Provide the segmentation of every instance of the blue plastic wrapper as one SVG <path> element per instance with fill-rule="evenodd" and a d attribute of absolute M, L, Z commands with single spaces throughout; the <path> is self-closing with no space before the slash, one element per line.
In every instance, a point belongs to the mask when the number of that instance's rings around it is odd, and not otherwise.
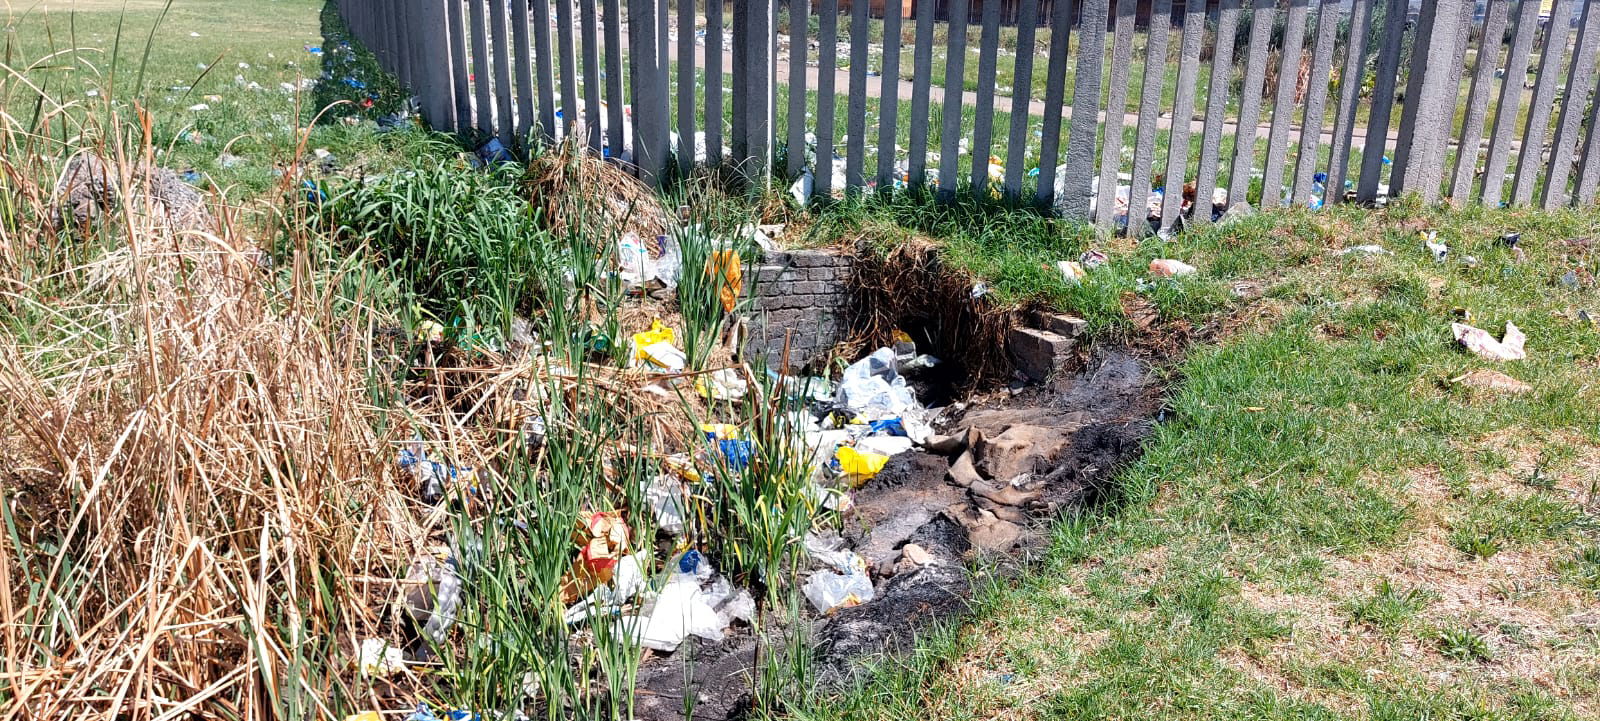
<path fill-rule="evenodd" d="M 718 445 L 720 450 L 726 459 L 730 468 L 737 471 L 741 471 L 748 467 L 752 454 L 751 442 L 747 440 L 719 440 Z"/>
<path fill-rule="evenodd" d="M 904 437 L 908 436 L 906 431 L 900 418 L 883 419 L 870 422 L 870 428 L 872 433 L 877 433 L 884 432 L 890 435 Z"/>
<path fill-rule="evenodd" d="M 682 555 L 679 559 L 678 564 L 679 571 L 688 574 L 694 574 L 698 568 L 702 559 L 700 552 L 696 550 L 689 550 Z"/>

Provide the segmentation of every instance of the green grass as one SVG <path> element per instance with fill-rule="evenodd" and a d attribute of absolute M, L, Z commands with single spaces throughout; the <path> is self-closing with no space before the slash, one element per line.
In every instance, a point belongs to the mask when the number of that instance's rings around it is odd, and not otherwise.
<path fill-rule="evenodd" d="M 1586 469 L 1600 456 L 1600 420 L 1594 392 L 1600 333 L 1570 309 L 1600 304 L 1593 288 L 1567 289 L 1556 278 L 1566 267 L 1595 267 L 1596 257 L 1569 252 L 1561 241 L 1597 231 L 1592 215 L 1574 213 L 1427 210 L 1402 202 L 1385 213 L 1353 210 L 1260 216 L 1162 241 L 1103 246 L 1081 230 L 1040 220 L 954 211 L 917 223 L 896 205 L 847 218 L 873 229 L 912 226 L 946 245 L 946 258 L 975 272 L 1017 302 L 1047 302 L 1091 318 L 1101 336 L 1132 338 L 1118 300 L 1135 297 L 1158 306 L 1167 331 L 1221 332 L 1214 343 L 1190 347 L 1168 373 L 1168 415 L 1141 459 L 1118 474 L 1119 500 L 1058 529 L 1054 546 L 1025 577 L 988 596 L 973 628 L 937 634 L 921 654 L 894 664 L 862 690 L 814 699 L 795 715 L 802 718 L 976 717 L 1059 718 L 1578 718 L 1600 695 L 1593 677 L 1596 640 L 1569 616 L 1595 604 L 1595 520 Z M 1479 325 L 1497 330 L 1509 319 L 1528 331 L 1530 358 L 1498 368 L 1535 386 L 1527 396 L 1476 397 L 1453 390 L 1447 379 L 1488 364 L 1459 350 L 1448 334 L 1452 307 L 1471 307 Z M 1112 263 L 1070 287 L 1039 266 L 1041 259 L 1069 257 L 1087 244 L 1111 250 Z M 1140 292 L 1134 282 L 1151 256 L 1176 257 L 1201 267 L 1197 278 Z M 1477 267 L 1433 263 L 1414 239 L 1413 227 L 1435 227 L 1457 253 L 1477 255 Z M 1501 677 L 1439 669 L 1499 662 L 1533 664 L 1534 671 Z M 1333 257 L 1330 247 L 1380 241 L 1396 255 L 1361 259 Z M 1524 263 L 1495 247 L 1495 237 L 1514 228 L 1533 240 Z M 1460 551 L 1456 531 L 1465 539 L 1492 538 L 1498 555 Z M 1261 284 L 1261 299 L 1235 299 L 1228 290 L 1241 280 Z M 1497 581 L 1502 562 L 1518 574 L 1514 582 Z M 1520 630 L 1548 618 L 1543 635 Z"/>

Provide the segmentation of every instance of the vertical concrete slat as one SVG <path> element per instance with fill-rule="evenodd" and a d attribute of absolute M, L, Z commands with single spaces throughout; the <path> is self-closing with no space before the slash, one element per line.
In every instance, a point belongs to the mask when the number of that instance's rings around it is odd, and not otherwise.
<path fill-rule="evenodd" d="M 572 139 L 581 117 L 576 54 L 576 44 L 574 34 L 574 0 L 556 0 L 557 36 L 559 59 L 558 73 L 559 77 L 561 119 L 559 123 L 562 141 L 582 142 Z M 652 4 L 650 17 L 654 19 L 657 5 Z"/>
<path fill-rule="evenodd" d="M 1543 177 L 1544 142 L 1548 135 L 1557 85 L 1562 81 L 1561 70 L 1566 56 L 1571 34 L 1572 0 L 1555 0 L 1550 20 L 1547 24 L 1543 51 L 1537 73 L 1537 79 L 1524 131 L 1512 193 L 1512 205 L 1527 205 L 1532 200 L 1535 187 Z"/>
<path fill-rule="evenodd" d="M 471 23 L 472 55 L 470 60 L 471 76 L 476 106 L 475 126 L 480 132 L 493 133 L 494 110 L 491 92 L 492 80 L 492 64 L 490 60 L 486 13 L 486 3 L 491 0 L 467 0 L 470 8 Z"/>
<path fill-rule="evenodd" d="M 605 76 L 606 108 L 606 152 L 611 160 L 620 160 L 627 145 L 625 134 L 625 106 L 627 102 L 623 94 L 623 81 L 626 72 L 623 68 L 623 51 L 621 37 L 621 19 L 620 0 L 604 0 L 603 11 L 603 29 L 605 48 L 604 72 Z"/>
<path fill-rule="evenodd" d="M 1479 154 L 1487 117 L 1488 104 L 1502 52 L 1504 32 L 1507 24 L 1509 4 L 1506 0 L 1490 0 L 1481 35 L 1460 138 L 1457 148 L 1456 162 L 1449 192 L 1452 202 L 1458 205 L 1471 201 Z"/>
<path fill-rule="evenodd" d="M 536 106 L 534 100 L 537 91 L 533 78 L 529 4 L 528 0 L 511 0 L 511 19 L 512 39 L 515 49 L 515 74 L 517 117 L 515 132 L 519 143 L 528 143 L 535 123 Z M 450 4 L 459 4 L 454 0 L 445 0 Z"/>
<path fill-rule="evenodd" d="M 708 159 L 713 166 L 722 164 L 724 158 L 723 148 L 724 112 L 723 67 L 724 47 L 723 17 L 725 6 L 724 0 L 706 0 L 706 68 L 705 121 L 707 140 Z"/>
<path fill-rule="evenodd" d="M 1020 195 L 1023 176 L 1026 168 L 1026 150 L 1029 136 L 1028 129 L 1030 117 L 1028 110 L 1032 84 L 1039 0 L 1020 0 L 1017 22 L 1017 52 L 1013 68 L 1012 101 L 1010 113 L 1005 164 L 1005 190 L 1008 197 L 1015 198 Z M 1098 105 L 1098 92 L 1096 92 L 1096 105 Z"/>
<path fill-rule="evenodd" d="M 864 186 L 865 141 L 866 127 L 865 116 L 866 110 L 868 47 L 868 0 L 852 0 L 851 13 L 851 41 L 847 117 L 846 167 L 846 189 L 850 192 L 858 192 Z"/>
<path fill-rule="evenodd" d="M 1397 143 L 1393 153 L 1390 171 L 1391 195 L 1398 197 L 1405 193 L 1406 167 L 1409 161 L 1417 113 L 1423 103 L 1418 102 L 1426 74 L 1426 65 L 1437 60 L 1430 55 L 1437 47 L 1429 47 L 1433 38 L 1432 25 L 1438 14 L 1438 2 L 1423 4 L 1420 8 L 1414 28 L 1413 40 L 1406 85 L 1402 95 L 1403 100 Z"/>
<path fill-rule="evenodd" d="M 677 160 L 681 178 L 687 178 L 694 167 L 696 147 L 695 137 L 697 108 L 695 102 L 695 89 L 698 73 L 694 38 L 696 26 L 696 0 L 678 0 L 677 13 L 677 119 L 678 135 Z"/>
<path fill-rule="evenodd" d="M 1585 142 L 1581 163 L 1574 193 L 1573 206 L 1581 208 L 1594 204 L 1597 188 L 1600 188 L 1600 101 L 1591 104 L 1592 112 L 1589 121 L 1587 138 Z"/>
<path fill-rule="evenodd" d="M 1147 42 L 1135 147 L 1128 205 L 1126 234 L 1130 237 L 1141 237 L 1148 234 L 1148 200 L 1152 190 L 1153 163 L 1164 79 L 1164 73 L 1168 59 L 1167 45 L 1170 26 L 1171 0 L 1154 0 L 1148 27 Z"/>
<path fill-rule="evenodd" d="M 1344 202 L 1344 187 L 1348 173 L 1355 118 L 1360 96 L 1359 92 L 1365 72 L 1368 55 L 1367 50 L 1372 14 L 1372 0 L 1355 0 L 1350 16 L 1350 32 L 1345 61 L 1339 80 L 1339 102 L 1332 134 L 1325 201 L 1329 203 Z"/>
<path fill-rule="evenodd" d="M 1260 204 L 1261 208 L 1275 208 L 1282 204 L 1284 174 L 1287 166 L 1288 138 L 1294 119 L 1296 88 L 1303 47 L 1309 0 L 1291 0 L 1286 17 L 1278 80 L 1274 96 L 1274 107 L 1269 134 Z"/>
<path fill-rule="evenodd" d="M 1110 230 L 1114 224 L 1115 198 L 1117 193 L 1132 60 L 1132 49 L 1135 32 L 1136 7 L 1132 2 L 1118 2 L 1113 35 L 1112 64 L 1102 133 L 1101 154 L 1099 167 L 1097 199 L 1094 212 L 1096 226 Z"/>
<path fill-rule="evenodd" d="M 510 56 L 511 38 L 508 27 L 506 0 L 490 0 L 489 8 L 492 46 L 491 51 L 494 68 L 494 89 L 496 97 L 496 131 L 501 142 L 509 149 L 515 146 L 515 126 L 512 91 L 512 69 Z M 430 0 L 437 3 L 442 0 Z"/>
<path fill-rule="evenodd" d="M 1467 39 L 1473 8 L 1470 0 L 1443 0 L 1434 6 L 1434 16 L 1423 23 L 1427 37 L 1418 39 L 1415 47 L 1425 47 L 1427 55 L 1436 59 L 1422 67 L 1423 78 L 1414 102 L 1407 100 L 1416 108 L 1410 134 L 1401 134 L 1410 141 L 1401 143 L 1409 149 L 1402 169 L 1397 155 L 1396 172 L 1401 174 L 1400 185 L 1407 192 L 1418 193 L 1425 203 L 1437 203 L 1441 197 L 1448 142 L 1453 133 L 1454 116 L 1460 94 L 1460 85 Z"/>
<path fill-rule="evenodd" d="M 452 95 L 456 104 L 454 111 L 457 115 L 452 129 L 466 129 L 472 127 L 472 83 L 467 82 L 467 18 L 461 14 L 463 9 L 459 0 L 453 0 L 445 3 L 445 21 L 450 31 L 450 82 L 454 89 Z"/>
<path fill-rule="evenodd" d="M 547 143 L 553 141 L 558 130 L 555 120 L 555 62 L 550 35 L 550 17 L 549 0 L 531 0 L 538 100 L 539 135 Z"/>
<path fill-rule="evenodd" d="M 1001 0 L 979 0 L 983 3 L 982 26 L 980 37 L 979 61 L 973 131 L 974 135 L 970 148 L 971 164 L 971 183 L 976 194 L 989 183 L 988 167 L 992 152 L 995 87 Z"/>
<path fill-rule="evenodd" d="M 1570 197 L 1568 187 L 1573 168 L 1574 154 L 1582 122 L 1584 109 L 1595 86 L 1596 53 L 1600 46 L 1600 3 L 1586 2 L 1583 9 L 1580 33 L 1573 54 L 1563 99 L 1562 109 L 1556 124 L 1557 130 L 1551 148 L 1550 164 L 1541 199 L 1544 208 L 1551 209 L 1566 205 Z"/>
<path fill-rule="evenodd" d="M 1195 206 L 1192 212 L 1191 222 L 1202 225 L 1211 222 L 1211 214 L 1220 160 L 1222 135 L 1227 121 L 1227 104 L 1233 65 L 1233 50 L 1240 13 L 1240 0 L 1221 0 L 1218 10 L 1211 68 L 1208 83 L 1205 119 L 1195 186 Z"/>
<path fill-rule="evenodd" d="M 1206 3 L 1202 0 L 1188 0 L 1185 4 L 1182 37 L 1179 56 L 1179 66 L 1165 172 L 1160 228 L 1164 230 L 1173 228 L 1181 215 L 1184 183 L 1188 165 L 1191 123 L 1196 101 L 1197 77 L 1199 73 L 1201 45 L 1206 22 Z M 1200 196 L 1195 196 L 1197 208 Z"/>
<path fill-rule="evenodd" d="M 808 47 L 809 0 L 788 0 L 790 33 L 787 128 L 786 139 L 786 177 L 798 178 L 804 170 L 806 157 L 806 127 Z"/>
<path fill-rule="evenodd" d="M 1382 181 L 1382 168 L 1387 146 L 1389 128 L 1405 27 L 1407 0 L 1373 0 L 1385 2 L 1385 26 L 1382 31 L 1380 51 L 1376 62 L 1375 81 L 1363 150 L 1361 171 L 1357 191 L 1357 202 L 1368 203 L 1375 200 Z"/>
<path fill-rule="evenodd" d="M 916 4 L 916 34 L 913 55 L 913 87 L 908 139 L 908 185 L 914 188 L 925 187 L 927 172 L 927 154 L 930 105 L 931 68 L 933 49 L 934 2 L 930 0 L 919 0 Z"/>
<path fill-rule="evenodd" d="M 749 17 L 749 33 L 747 42 L 749 82 L 748 86 L 749 96 L 746 101 L 749 160 L 746 165 L 746 178 L 755 188 L 764 190 L 770 179 L 773 135 L 774 75 L 774 0 L 752 0 L 747 10 Z"/>
<path fill-rule="evenodd" d="M 634 159 L 641 181 L 652 188 L 660 185 L 666 164 L 668 116 L 668 88 L 660 80 L 659 24 L 657 14 L 661 5 L 655 0 L 630 0 L 629 15 L 630 85 L 634 90 Z"/>
<path fill-rule="evenodd" d="M 817 103 L 815 160 L 813 169 L 815 195 L 826 198 L 830 196 L 833 189 L 833 172 L 835 104 L 835 70 L 837 55 L 838 0 L 821 0 L 818 9 L 819 30 Z"/>
<path fill-rule="evenodd" d="M 942 109 L 941 145 L 939 166 L 938 195 L 943 199 L 953 198 L 958 189 L 959 155 L 959 141 L 961 136 L 962 96 L 964 85 L 964 74 L 968 12 L 968 0 L 950 0 L 948 8 L 946 71 Z"/>
<path fill-rule="evenodd" d="M 886 4 L 883 35 L 882 65 L 879 81 L 879 128 L 876 188 L 878 192 L 888 192 L 894 188 L 894 170 L 898 159 L 897 144 L 898 133 L 899 73 L 902 38 L 902 13 L 896 8 Z"/>
<path fill-rule="evenodd" d="M 1296 207 L 1306 207 L 1311 199 L 1315 174 L 1320 163 L 1320 138 L 1325 122 L 1325 112 L 1336 36 L 1343 0 L 1322 0 L 1319 9 L 1316 41 L 1312 53 L 1312 70 L 1308 80 L 1294 183 L 1293 200 Z M 1328 202 L 1335 189 L 1325 184 L 1323 201 Z"/>
<path fill-rule="evenodd" d="M 579 14 L 582 39 L 581 63 L 582 77 L 582 93 L 584 100 L 585 143 L 597 156 L 602 152 L 603 144 L 602 138 L 603 86 L 601 75 L 599 54 L 600 50 L 596 0 L 579 0 Z"/>
<path fill-rule="evenodd" d="M 1052 5 L 1050 52 L 1041 133 L 1039 168 L 1035 198 L 1039 206 L 1050 206 L 1056 204 L 1055 191 L 1060 145 L 1062 118 L 1072 21 L 1072 2 L 1056 1 Z M 1087 19 L 1082 25 L 1089 35 L 1080 30 L 1080 49 L 1078 56 L 1080 62 L 1088 57 L 1082 46 L 1088 42 L 1097 42 L 1103 50 L 1106 23 L 1105 10 L 1108 0 L 1089 0 L 1086 16 L 1099 6 L 1101 13 L 1098 29 Z M 1095 104 L 1091 114 L 1098 114 L 1098 93 Z M 1078 215 L 1078 219 L 1086 219 L 1087 211 Z M 1091 34 L 1099 34 L 1098 40 L 1091 40 Z"/>
<path fill-rule="evenodd" d="M 1503 77 L 1482 181 L 1481 202 L 1491 207 L 1499 207 L 1503 201 L 1504 177 L 1515 132 L 1515 120 L 1520 111 L 1527 69 L 1534 37 L 1539 25 L 1540 3 L 1535 0 L 1523 0 L 1516 17 L 1513 39 L 1505 63 L 1505 73 Z"/>
<path fill-rule="evenodd" d="M 1269 45 L 1276 16 L 1276 0 L 1254 0 L 1251 12 L 1251 32 L 1246 54 L 1238 124 L 1236 128 L 1234 149 L 1230 162 L 1230 171 L 1228 188 L 1230 205 L 1241 202 L 1247 197 L 1254 158 L 1254 152 L 1265 84 L 1266 68 L 1270 53 Z"/>
<path fill-rule="evenodd" d="M 731 97 L 729 125 L 731 146 L 735 165 L 742 169 L 749 156 L 747 119 L 748 115 L 746 104 L 750 94 L 748 66 L 750 62 L 748 44 L 749 4 L 755 0 L 734 0 L 731 21 L 731 50 L 732 70 L 730 80 Z"/>
<path fill-rule="evenodd" d="M 1096 158 L 1096 138 L 1101 125 L 1099 121 L 1109 5 L 1105 0 L 1089 0 L 1083 4 L 1080 28 L 1080 38 L 1073 94 L 1072 116 L 1068 124 L 1067 148 L 1063 165 L 1063 198 L 1057 199 L 1064 217 L 1085 221 L 1089 220 Z M 1107 108 L 1108 122 L 1113 115 L 1120 120 L 1124 107 Z M 1120 128 L 1118 138 L 1106 137 L 1106 143 L 1120 146 Z M 1126 76 L 1124 72 L 1121 105 L 1126 103 Z M 1061 105 L 1059 98 L 1052 106 Z M 1118 73 L 1113 68 L 1113 78 Z M 1063 43 L 1067 36 L 1063 32 Z"/>

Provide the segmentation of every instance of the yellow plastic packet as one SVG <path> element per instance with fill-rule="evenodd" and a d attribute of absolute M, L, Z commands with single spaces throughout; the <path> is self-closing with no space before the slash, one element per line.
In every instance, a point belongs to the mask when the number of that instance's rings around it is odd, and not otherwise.
<path fill-rule="evenodd" d="M 839 461 L 841 470 L 845 473 L 863 480 L 869 479 L 881 471 L 889 460 L 889 456 L 868 452 L 863 452 L 848 446 L 842 446 L 837 449 L 835 457 Z"/>
<path fill-rule="evenodd" d="M 382 721 L 381 715 L 374 711 L 367 711 L 347 716 L 343 721 Z"/>
<path fill-rule="evenodd" d="M 721 250 L 713 253 L 707 261 L 707 275 L 720 280 L 719 291 L 720 300 L 725 312 L 732 312 L 742 291 L 742 271 L 738 254 L 732 250 Z"/>
<path fill-rule="evenodd" d="M 661 342 L 671 344 L 675 343 L 675 335 L 672 329 L 663 325 L 659 319 L 654 319 L 649 330 L 639 333 L 633 334 L 632 338 L 637 348 L 641 348 Z"/>

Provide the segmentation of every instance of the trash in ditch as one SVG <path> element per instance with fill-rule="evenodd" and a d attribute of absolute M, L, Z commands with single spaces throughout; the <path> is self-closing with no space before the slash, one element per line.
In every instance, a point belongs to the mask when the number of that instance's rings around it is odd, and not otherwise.
<path fill-rule="evenodd" d="M 738 427 L 727 424 L 703 424 L 701 428 L 707 440 L 715 443 L 719 452 L 732 471 L 742 471 L 747 468 L 753 456 L 753 445 L 749 440 L 740 438 Z"/>
<path fill-rule="evenodd" d="M 447 552 L 442 551 L 431 555 L 422 555 L 413 560 L 403 585 L 405 602 L 408 614 L 415 622 L 422 625 L 422 633 L 435 643 L 443 643 L 460 603 L 462 586 L 455 557 Z"/>
<path fill-rule="evenodd" d="M 748 384 L 740 372 L 732 368 L 727 368 L 697 376 L 694 384 L 697 392 L 702 396 L 712 400 L 725 401 L 737 400 L 744 397 L 748 391 Z"/>
<path fill-rule="evenodd" d="M 1526 337 L 1514 324 L 1508 321 L 1502 340 L 1495 340 L 1487 331 L 1461 323 L 1452 323 L 1452 332 L 1459 343 L 1483 358 L 1499 361 L 1519 360 L 1527 357 L 1524 347 Z"/>
<path fill-rule="evenodd" d="M 420 496 L 425 503 L 436 504 L 442 500 L 452 487 L 463 486 L 471 495 L 478 493 L 476 471 L 469 467 L 458 467 L 454 465 L 428 459 L 426 450 L 420 442 L 414 442 L 411 448 L 402 449 L 397 458 L 397 463 L 401 469 L 409 471 L 420 488 Z"/>
<path fill-rule="evenodd" d="M 647 246 L 633 232 L 626 232 L 618 241 L 617 255 L 620 275 L 625 285 L 632 286 L 641 285 L 656 275 L 655 264 Z"/>
<path fill-rule="evenodd" d="M 644 499 L 649 506 L 659 528 L 674 536 L 681 536 L 685 528 L 685 523 L 688 517 L 683 484 L 676 475 L 668 474 L 660 474 L 648 483 L 644 490 Z"/>
<path fill-rule="evenodd" d="M 404 653 L 402 649 L 392 645 L 383 639 L 369 638 L 361 641 L 357 650 L 356 667 L 361 675 L 367 677 L 387 677 L 404 669 Z"/>
<path fill-rule="evenodd" d="M 912 439 L 906 436 L 880 435 L 874 435 L 858 439 L 854 447 L 855 451 L 864 456 L 880 456 L 886 460 L 891 457 L 910 450 L 914 445 Z"/>
<path fill-rule="evenodd" d="M 713 584 L 713 592 L 703 590 L 702 583 L 715 573 L 708 562 L 697 558 L 695 572 L 673 571 L 646 614 L 622 617 L 617 621 L 619 629 L 632 635 L 642 647 L 664 652 L 673 652 L 690 635 L 714 642 L 722 641 L 725 624 L 714 608 L 725 597 L 729 589 L 725 583 Z M 697 556 L 699 552 L 689 551 Z"/>
<path fill-rule="evenodd" d="M 795 182 L 789 188 L 790 196 L 802 207 L 806 206 L 814 191 L 814 175 L 811 169 L 807 168 Z"/>
<path fill-rule="evenodd" d="M 888 418 L 869 422 L 870 433 L 882 433 L 893 436 L 908 436 L 903 422 L 901 418 Z"/>
<path fill-rule="evenodd" d="M 1109 261 L 1109 257 L 1105 253 L 1095 250 L 1088 250 L 1079 255 L 1079 262 L 1083 268 L 1091 270 L 1105 266 Z"/>
<path fill-rule="evenodd" d="M 1514 232 L 1501 235 L 1498 241 L 1508 249 L 1516 249 L 1520 241 L 1520 232 Z"/>
<path fill-rule="evenodd" d="M 568 607 L 563 614 L 564 623 L 571 624 L 582 622 L 598 610 L 614 615 L 614 611 L 633 600 L 646 586 L 645 575 L 641 564 L 636 555 L 628 555 L 619 559 L 607 582 L 596 583 L 587 596 Z"/>
<path fill-rule="evenodd" d="M 1437 231 L 1426 231 L 1419 234 L 1422 239 L 1425 249 L 1430 252 L 1436 263 L 1442 263 L 1446 260 L 1448 253 L 1448 247 L 1443 243 L 1437 241 Z"/>
<path fill-rule="evenodd" d="M 724 312 L 733 312 L 742 289 L 742 272 L 738 253 L 731 249 L 717 250 L 707 259 L 706 274 L 719 282 L 718 293 Z"/>
<path fill-rule="evenodd" d="M 582 546 L 579 556 L 582 563 L 592 571 L 607 574 L 602 580 L 609 580 L 609 573 L 615 569 L 618 559 L 626 554 L 629 538 L 629 530 L 619 511 L 594 512 L 584 524 L 580 536 L 585 536 L 580 542 Z"/>
<path fill-rule="evenodd" d="M 1344 256 L 1353 254 L 1376 255 L 1388 255 L 1392 254 L 1380 245 L 1374 244 L 1366 244 L 1348 247 L 1335 251 L 1336 255 Z"/>
<path fill-rule="evenodd" d="M 1076 285 L 1087 275 L 1085 269 L 1079 262 L 1062 260 L 1056 262 L 1055 267 L 1060 273 L 1064 281 L 1069 284 Z"/>
<path fill-rule="evenodd" d="M 1497 370 L 1478 369 L 1451 379 L 1452 384 L 1463 387 L 1486 391 L 1507 393 L 1515 395 L 1532 391 L 1532 386 Z"/>
<path fill-rule="evenodd" d="M 990 291 L 989 287 L 986 283 L 980 282 L 975 283 L 970 292 L 970 297 L 975 301 L 980 299 L 987 295 Z"/>
<path fill-rule="evenodd" d="M 479 721 L 480 717 L 476 714 L 464 709 L 458 709 L 445 712 L 441 715 L 435 715 L 424 701 L 419 703 L 415 710 L 402 721 Z M 506 721 L 523 718 L 520 713 L 506 717 Z"/>
<path fill-rule="evenodd" d="M 661 250 L 659 258 L 655 259 L 655 279 L 662 283 L 663 287 L 670 289 L 676 288 L 681 276 L 682 256 L 676 239 L 668 235 L 658 235 L 656 241 Z"/>
<path fill-rule="evenodd" d="M 862 451 L 850 446 L 840 446 L 835 453 L 835 459 L 838 463 L 840 472 L 859 482 L 863 482 L 873 477 L 882 470 L 889 460 L 889 456 L 867 451 Z"/>
<path fill-rule="evenodd" d="M 381 715 L 374 711 L 365 711 L 344 717 L 344 721 L 383 721 Z"/>
<path fill-rule="evenodd" d="M 481 165 L 490 166 L 514 161 L 510 151 L 502 144 L 498 138 L 492 138 L 475 150 L 475 155 Z"/>
<path fill-rule="evenodd" d="M 675 336 L 673 330 L 661 324 L 660 319 L 655 319 L 649 330 L 631 335 L 629 356 L 631 368 L 646 365 L 673 372 L 682 370 L 686 364 L 686 354 L 674 346 Z"/>
<path fill-rule="evenodd" d="M 905 416 L 905 412 L 916 405 L 915 398 L 896 369 L 895 355 L 892 349 L 885 347 L 854 363 L 845 370 L 839 382 L 834 398 L 836 405 L 850 414 L 868 421 Z"/>
<path fill-rule="evenodd" d="M 824 570 L 814 573 L 802 587 L 802 592 L 818 612 L 826 614 L 841 608 L 848 608 L 873 600 L 874 590 L 870 579 L 865 571 L 865 561 L 852 551 L 843 551 L 849 560 L 835 567 L 840 570 Z"/>
<path fill-rule="evenodd" d="M 1467 268 L 1475 268 L 1479 262 L 1475 256 L 1469 255 L 1463 256 L 1461 261 L 1463 266 Z"/>
<path fill-rule="evenodd" d="M 1152 260 L 1149 265 L 1149 272 L 1154 277 L 1179 277 L 1194 274 L 1198 269 L 1179 260 L 1160 258 Z"/>

